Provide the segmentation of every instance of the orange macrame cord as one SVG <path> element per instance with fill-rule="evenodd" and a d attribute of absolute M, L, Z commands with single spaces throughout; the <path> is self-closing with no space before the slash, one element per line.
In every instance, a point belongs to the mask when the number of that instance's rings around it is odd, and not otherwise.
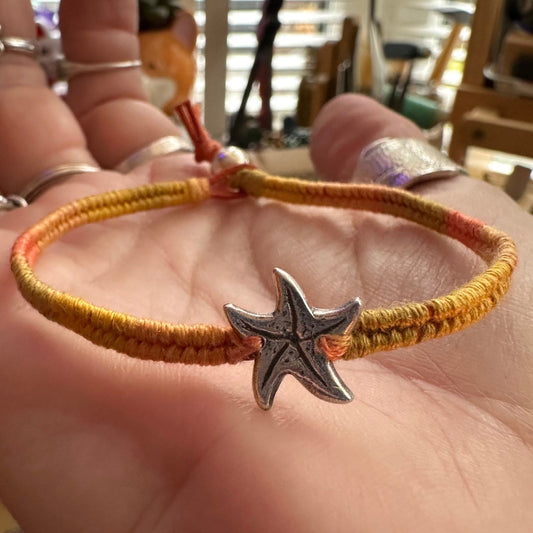
<path fill-rule="evenodd" d="M 411 345 L 461 330 L 484 317 L 499 301 L 507 291 L 517 259 L 516 247 L 508 235 L 483 223 L 436 203 L 402 190 L 369 185 L 336 184 L 272 177 L 256 169 L 241 166 L 226 174 L 229 189 L 241 191 L 249 196 L 289 203 L 362 210 L 393 215 L 421 225 L 459 241 L 472 250 L 488 264 L 487 269 L 469 282 L 447 295 L 420 303 L 363 311 L 354 329 L 348 336 L 322 336 L 321 345 L 327 357 L 332 360 L 362 357 L 375 352 Z M 183 325 L 138 318 L 93 305 L 86 301 L 56 290 L 39 280 L 33 270 L 36 260 L 46 247 L 76 227 L 136 212 L 202 202 L 213 197 L 210 179 L 192 178 L 185 181 L 154 184 L 136 188 L 110 192 L 74 201 L 51 214 L 17 239 L 12 252 L 11 265 L 22 295 L 44 316 L 74 331 L 94 343 L 142 359 L 205 365 L 236 363 L 250 358 L 261 348 L 258 338 L 240 339 L 230 328 L 214 325 Z"/>
<path fill-rule="evenodd" d="M 195 148 L 195 160 L 198 162 L 211 162 L 222 148 L 220 143 L 212 139 L 207 131 L 204 127 L 201 120 L 201 109 L 199 105 L 194 105 L 188 100 L 174 108 L 176 112 L 187 132 Z"/>

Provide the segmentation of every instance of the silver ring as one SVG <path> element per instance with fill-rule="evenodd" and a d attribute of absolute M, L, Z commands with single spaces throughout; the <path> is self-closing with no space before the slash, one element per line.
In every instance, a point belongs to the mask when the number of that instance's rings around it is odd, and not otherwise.
<path fill-rule="evenodd" d="M 19 193 L 19 197 L 24 198 L 27 204 L 31 203 L 39 196 L 52 186 L 72 175 L 84 173 L 92 173 L 101 171 L 100 167 L 95 166 L 83 163 L 66 164 L 57 166 L 44 172 L 34 179 Z"/>
<path fill-rule="evenodd" d="M 376 141 L 364 148 L 360 155 L 354 174 L 354 180 L 397 188 L 409 188 L 419 183 L 431 180 L 452 177 L 460 173 L 467 174 L 466 170 L 451 160 L 443 153 L 423 140 L 408 138 L 384 138 Z"/>
<path fill-rule="evenodd" d="M 0 37 L 0 51 L 0 56 L 8 52 L 18 53 L 35 58 L 38 53 L 38 48 L 35 41 L 13 36 L 7 36 L 5 37 Z M 2 28 L 0 25 L 0 36 L 2 33 Z"/>
<path fill-rule="evenodd" d="M 8 195 L 6 196 L 0 195 L 0 212 L 7 211 L 11 211 L 18 208 L 23 207 L 27 207 L 28 203 L 24 198 L 18 195 Z"/>
<path fill-rule="evenodd" d="M 76 76 L 93 73 L 97 73 L 118 70 L 136 68 L 142 66 L 141 60 L 133 60 L 112 62 L 92 63 L 71 62 L 63 58 L 57 62 L 57 79 L 69 80 Z"/>
<path fill-rule="evenodd" d="M 70 164 L 60 165 L 46 171 L 33 180 L 17 195 L 0 195 L 0 212 L 13 210 L 22 207 L 26 207 L 49 188 L 68 177 L 76 174 L 100 172 L 102 168 L 83 163 L 79 164 Z"/>
<path fill-rule="evenodd" d="M 192 148 L 189 142 L 177 136 L 167 136 L 157 140 L 131 155 L 115 167 L 115 170 L 124 174 L 143 164 L 158 158 L 180 152 L 191 152 Z"/>

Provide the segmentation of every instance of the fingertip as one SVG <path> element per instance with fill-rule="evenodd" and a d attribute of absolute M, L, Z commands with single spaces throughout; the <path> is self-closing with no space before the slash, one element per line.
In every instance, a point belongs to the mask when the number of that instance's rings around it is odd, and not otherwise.
<path fill-rule="evenodd" d="M 339 181 L 350 181 L 356 166 L 358 158 L 363 148 L 375 140 L 385 137 L 408 137 L 424 139 L 423 134 L 415 124 L 368 97 L 356 94 L 347 94 L 336 97 L 326 104 L 317 117 L 314 123 L 311 141 L 311 157 L 318 173 L 324 178 Z"/>

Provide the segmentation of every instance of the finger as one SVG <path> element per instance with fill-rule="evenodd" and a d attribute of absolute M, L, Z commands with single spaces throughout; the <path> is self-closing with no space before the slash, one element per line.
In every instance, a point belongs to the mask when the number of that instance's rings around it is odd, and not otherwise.
<path fill-rule="evenodd" d="M 133 153 L 162 137 L 169 135 L 178 135 L 178 129 L 164 114 L 149 104 L 143 90 L 140 69 L 125 69 L 81 75 L 70 80 L 67 101 L 83 128 L 91 152 L 103 167 L 112 168 Z M 139 46 L 137 34 L 137 0 L 63 0 L 61 4 L 60 17 L 64 51 L 69 61 L 88 63 L 100 63 L 139 59 Z"/>
<path fill-rule="evenodd" d="M 385 137 L 406 137 L 424 139 L 422 132 L 414 123 L 367 97 L 351 94 L 335 98 L 324 107 L 314 123 L 311 147 L 311 155 L 316 168 L 324 178 L 339 181 L 350 181 L 353 176 L 361 150 L 372 142 Z M 500 226 L 505 230 L 508 220 L 503 222 L 503 226 L 495 218 L 501 218 L 501 213 L 515 208 L 514 204 L 502 194 L 500 198 L 495 198 L 501 192 L 483 183 L 466 176 L 456 176 L 452 178 L 423 182 L 413 187 L 413 191 L 435 199 L 475 217 Z M 487 212 L 486 204 L 498 201 L 501 210 Z"/>
<path fill-rule="evenodd" d="M 64 163 L 74 162 L 94 164 L 93 159 L 85 148 L 85 140 L 82 132 L 68 108 L 47 88 L 44 73 L 35 60 L 19 53 L 7 52 L 0 56 L 0 159 L 0 187 L 3 193 L 17 193 L 29 182 L 45 170 Z M 33 19 L 33 12 L 29 0 L 1 0 L 0 5 L 0 20 L 2 24 L 2 35 L 21 37 L 27 39 L 35 39 L 35 25 Z"/>
<path fill-rule="evenodd" d="M 347 181 L 351 178 L 355 169 L 359 155 L 363 148 L 377 139 L 385 137 L 408 137 L 424 139 L 423 134 L 414 123 L 381 105 L 373 99 L 360 95 L 349 94 L 336 98 L 326 105 L 317 118 L 313 126 L 311 149 L 312 158 L 316 168 L 321 175 L 328 179 Z"/>
<path fill-rule="evenodd" d="M 529 275 L 519 262 L 509 292 L 495 310 L 474 327 L 404 351 L 376 354 L 373 359 L 400 375 L 423 380 L 443 388 L 451 384 L 454 390 L 460 390 L 476 404 L 485 407 L 494 391 L 505 391 L 518 404 L 528 397 L 526 391 L 531 390 L 531 381 L 523 379 L 522 368 L 526 367 L 529 355 L 522 331 L 530 330 L 518 309 L 523 309 L 524 295 L 523 288 L 530 285 Z M 424 300 L 449 293 L 481 272 L 486 267 L 465 247 L 417 227 L 400 223 L 395 220 L 381 221 L 371 216 L 367 219 L 354 219 L 361 231 L 355 234 L 354 245 L 358 259 L 358 272 L 362 281 L 362 297 L 369 307 L 389 306 L 391 302 Z M 317 118 L 311 148 L 313 159 L 319 171 L 327 178 L 349 180 L 352 176 L 362 149 L 371 142 L 384 137 L 421 137 L 421 132 L 410 122 L 366 97 L 351 95 L 337 98 L 327 105 Z M 517 242 L 520 257 L 528 257 L 532 250 L 526 229 L 532 225 L 528 215 L 496 188 L 467 176 L 458 175 L 451 178 L 429 181 L 416 185 L 411 191 L 426 196 L 506 232 Z M 501 368 L 506 365 L 510 351 L 516 362 L 507 375 L 512 377 L 504 384 L 501 379 Z M 502 420 L 510 420 L 504 412 L 498 407 Z M 502 337 L 507 340 L 503 347 L 498 345 Z"/>

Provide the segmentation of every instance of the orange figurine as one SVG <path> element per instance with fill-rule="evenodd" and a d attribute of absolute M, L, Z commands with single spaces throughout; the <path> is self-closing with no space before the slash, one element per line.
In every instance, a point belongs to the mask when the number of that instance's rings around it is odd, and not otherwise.
<path fill-rule="evenodd" d="M 161 108 L 170 116 L 176 106 L 189 99 L 196 78 L 196 67 L 195 50 L 198 31 L 193 15 L 179 6 L 178 2 L 170 0 L 139 0 L 139 34 L 141 58 L 143 65 L 145 86 L 151 102 Z"/>

